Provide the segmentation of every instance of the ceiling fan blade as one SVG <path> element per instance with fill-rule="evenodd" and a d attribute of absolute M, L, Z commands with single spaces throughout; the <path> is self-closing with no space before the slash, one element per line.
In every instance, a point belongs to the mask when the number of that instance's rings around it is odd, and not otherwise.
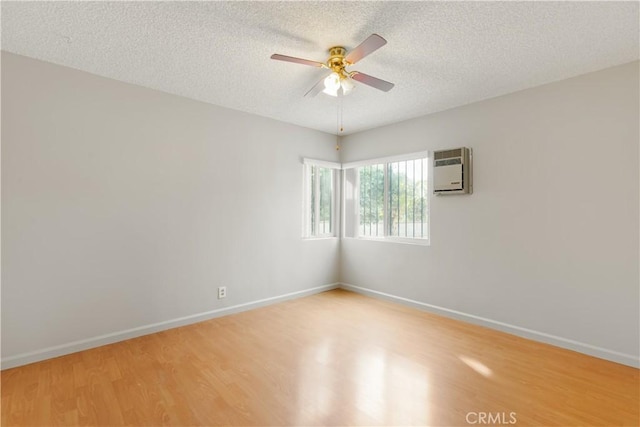
<path fill-rule="evenodd" d="M 321 79 L 306 93 L 305 93 L 304 97 L 314 97 L 318 94 L 324 90 L 324 81 L 326 78 L 326 76 Z"/>
<path fill-rule="evenodd" d="M 388 42 L 383 38 L 375 33 L 370 36 L 354 49 L 348 53 L 344 60 L 350 64 L 355 64 L 355 63 L 373 52 L 386 44 Z"/>
<path fill-rule="evenodd" d="M 301 64 L 316 67 L 326 67 L 324 63 L 293 57 L 284 55 L 276 54 L 271 55 L 271 59 L 289 62 Z"/>
<path fill-rule="evenodd" d="M 351 78 L 359 82 L 370 86 L 383 91 L 387 92 L 393 88 L 394 84 L 384 80 L 362 73 L 358 72 L 354 72 Z"/>

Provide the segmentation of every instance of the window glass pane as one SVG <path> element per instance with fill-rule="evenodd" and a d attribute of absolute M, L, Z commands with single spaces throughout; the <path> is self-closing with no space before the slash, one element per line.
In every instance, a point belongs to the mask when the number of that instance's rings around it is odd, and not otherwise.
<path fill-rule="evenodd" d="M 388 181 L 388 236 L 411 238 L 427 238 L 427 176 L 427 159 L 412 160 L 389 163 L 387 167 Z"/>
<path fill-rule="evenodd" d="M 428 225 L 429 223 L 427 199 L 428 191 L 428 159 L 418 159 L 414 161 L 415 171 L 414 176 L 416 193 L 414 206 L 416 211 L 414 227 L 416 235 L 416 237 L 425 238 L 425 239 L 429 238 L 428 231 L 429 230 Z"/>
<path fill-rule="evenodd" d="M 340 179 L 334 168 L 321 166 L 312 164 L 305 164 L 305 176 L 304 180 L 306 186 L 304 196 L 304 228 L 303 233 L 304 237 L 334 237 L 339 227 L 335 224 L 336 218 L 336 206 L 335 202 L 337 182 Z"/>
<path fill-rule="evenodd" d="M 388 222 L 388 236 L 399 236 L 400 210 L 400 189 L 399 162 L 389 163 L 388 166 L 389 193 Z"/>
<path fill-rule="evenodd" d="M 370 237 L 384 237 L 384 165 L 378 164 L 359 168 L 359 176 L 360 186 L 359 190 L 360 212 L 359 235 Z"/>
<path fill-rule="evenodd" d="M 316 234 L 317 227 L 316 208 L 315 210 L 317 196 L 316 191 L 317 167 L 313 166 L 310 169 L 310 177 L 309 181 L 310 185 L 310 195 L 309 206 L 307 207 L 310 211 L 310 235 L 313 236 Z"/>
<path fill-rule="evenodd" d="M 319 190 L 319 220 L 317 234 L 322 235 L 332 234 L 332 226 L 333 204 L 332 196 L 333 180 L 333 170 L 326 168 L 318 168 Z"/>

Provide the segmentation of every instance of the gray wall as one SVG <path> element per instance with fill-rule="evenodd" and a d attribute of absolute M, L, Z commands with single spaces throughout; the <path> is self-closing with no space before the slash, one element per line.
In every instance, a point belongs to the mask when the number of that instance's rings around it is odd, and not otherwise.
<path fill-rule="evenodd" d="M 2 60 L 2 359 L 48 348 L 199 313 L 338 282 L 339 240 L 305 241 L 301 240 L 302 156 L 336 161 L 335 136 L 206 104 L 3 52 Z M 228 286 L 227 300 L 217 300 L 217 286 Z"/>
<path fill-rule="evenodd" d="M 633 364 L 638 357 L 639 287 L 638 62 L 342 138 L 341 159 L 334 149 L 334 136 L 182 98 L 2 52 L 2 358 L 23 362 L 80 348 L 73 342 L 101 343 L 106 337 L 152 325 L 171 326 L 174 319 L 341 282 L 435 306 L 533 331 L 543 340 L 547 334 L 580 344 L 579 350 L 597 349 L 596 354 Z M 348 162 L 381 156 L 466 145 L 475 149 L 474 195 L 432 198 L 431 247 L 355 240 L 301 240 L 302 157 Z M 227 285 L 229 298 L 217 301 L 216 287 Z"/>
<path fill-rule="evenodd" d="M 474 149 L 474 195 L 431 198 L 431 245 L 427 247 L 347 239 L 342 240 L 341 279 L 345 283 L 542 333 L 565 339 L 568 347 L 576 340 L 583 351 L 595 346 L 596 354 L 636 365 L 639 352 L 639 151 L 638 62 L 636 62 L 342 138 L 342 162 L 346 162 L 416 151 L 468 146 Z"/>

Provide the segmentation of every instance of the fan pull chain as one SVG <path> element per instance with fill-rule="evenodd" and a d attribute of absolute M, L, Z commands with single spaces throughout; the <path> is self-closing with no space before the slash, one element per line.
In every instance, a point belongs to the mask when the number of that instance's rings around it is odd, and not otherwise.
<path fill-rule="evenodd" d="M 343 131 L 343 126 L 342 101 L 342 96 L 338 96 L 337 103 L 337 134 L 338 134 Z"/>
<path fill-rule="evenodd" d="M 344 96 L 342 97 L 341 97 L 339 101 L 340 105 L 340 132 L 342 132 L 344 131 L 343 124 L 343 100 Z"/>
<path fill-rule="evenodd" d="M 343 96 L 338 96 L 337 113 L 337 127 L 336 144 L 336 148 L 337 152 L 340 148 L 340 147 L 338 142 L 340 133 L 343 132 L 343 99 L 342 101 Z"/>

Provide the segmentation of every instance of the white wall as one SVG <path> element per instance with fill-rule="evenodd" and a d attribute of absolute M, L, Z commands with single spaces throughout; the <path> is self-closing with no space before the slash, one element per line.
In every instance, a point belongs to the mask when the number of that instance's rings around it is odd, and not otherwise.
<path fill-rule="evenodd" d="M 222 108 L 3 52 L 2 60 L 2 361 L 32 352 L 37 354 L 32 360 L 79 348 L 69 343 L 226 307 L 338 282 L 338 240 L 301 241 L 302 156 L 337 161 L 334 136 Z M 220 301 L 215 296 L 219 285 L 228 286 L 228 299 Z M 57 352 L 38 352 L 59 345 Z M 28 359 L 17 357 L 20 364 Z"/>
<path fill-rule="evenodd" d="M 431 247 L 344 239 L 341 244 L 341 280 L 346 283 L 530 330 L 502 328 L 519 333 L 637 366 L 639 351 L 639 149 L 638 62 L 636 62 L 342 138 L 342 162 L 347 162 L 401 153 L 468 146 L 474 149 L 474 195 L 431 198 Z M 471 320 L 497 327 L 505 326 L 467 316 Z"/>

